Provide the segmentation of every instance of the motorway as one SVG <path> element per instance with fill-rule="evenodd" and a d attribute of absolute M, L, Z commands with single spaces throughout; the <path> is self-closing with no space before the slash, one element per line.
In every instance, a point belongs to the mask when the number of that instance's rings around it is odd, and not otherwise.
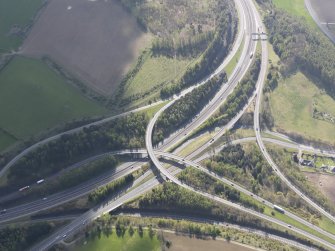
<path fill-rule="evenodd" d="M 99 187 L 107 184 L 113 180 L 117 179 L 126 175 L 133 171 L 137 170 L 144 163 L 138 162 L 130 162 L 122 165 L 115 170 L 104 174 L 75 187 L 52 195 L 45 200 L 39 200 L 8 209 L 6 214 L 0 216 L 0 223 L 8 222 L 21 217 L 38 213 L 39 212 L 75 199 L 87 194 Z M 274 204 L 263 199 L 256 195 L 251 193 L 247 190 L 235 183 L 229 180 L 219 176 L 199 165 L 201 161 L 211 156 L 212 150 L 204 154 L 199 158 L 192 162 L 190 158 L 181 157 L 174 154 L 160 151 L 155 151 L 156 155 L 173 160 L 198 169 L 221 181 L 227 185 L 232 186 L 239 191 L 249 196 L 252 196 L 260 202 L 272 208 L 273 208 Z M 84 161 L 80 162 L 82 165 L 86 164 L 90 161 L 110 155 L 141 154 L 144 159 L 147 152 L 144 148 L 139 150 L 129 150 L 115 151 L 91 157 Z M 334 236 L 289 212 L 287 212 L 286 215 L 299 222 L 318 231 L 331 238 L 335 238 Z M 269 138 L 266 138 L 265 141 L 280 145 L 284 147 L 291 147 L 298 150 L 300 145 L 285 142 Z M 256 137 L 249 137 L 230 142 L 230 144 L 237 144 L 255 141 Z M 215 149 L 216 153 L 220 151 L 227 145 L 223 145 Z"/>
<path fill-rule="evenodd" d="M 251 34 L 258 29 L 262 23 L 254 6 L 250 1 L 244 0 L 237 0 L 235 1 L 241 17 L 240 31 L 232 52 L 214 73 L 200 83 L 184 91 L 176 98 L 163 107 L 154 117 L 149 123 L 146 134 L 146 145 L 149 156 L 161 173 L 163 178 L 171 180 L 178 185 L 216 201 L 258 217 L 277 224 L 287 229 L 294 231 L 311 239 L 321 243 L 330 248 L 335 249 L 334 245 L 301 230 L 288 225 L 282 222 L 216 196 L 199 191 L 180 182 L 175 176 L 180 170 L 176 168 L 172 173 L 161 165 L 156 156 L 164 156 L 195 167 L 228 184 L 231 182 L 201 167 L 197 164 L 188 160 L 184 160 L 180 157 L 172 154 L 164 153 L 164 151 L 186 137 L 190 133 L 210 117 L 216 111 L 238 84 L 250 67 L 252 60 L 249 55 L 256 52 L 256 42 L 251 39 Z M 223 86 L 211 101 L 198 115 L 191 123 L 164 141 L 157 151 L 154 150 L 152 144 L 152 134 L 154 125 L 160 114 L 177 100 L 198 86 L 206 82 L 211 78 L 220 73 L 233 56 L 243 39 L 245 37 L 245 45 L 240 59 L 233 73 L 229 79 L 227 84 Z M 110 200 L 107 205 L 103 205 L 96 207 L 79 217 L 75 220 L 65 227 L 59 230 L 34 248 L 34 250 L 44 250 L 61 240 L 64 235 L 72 234 L 102 214 L 118 207 L 125 202 L 142 194 L 148 191 L 159 184 L 158 180 L 153 178 L 141 184 L 137 184 L 137 188 L 130 189 L 128 193 Z M 71 196 L 67 190 L 66 199 L 58 194 L 48 197 L 47 201 L 41 201 L 29 203 L 17 208 L 8 210 L 5 216 L 0 215 L 0 222 L 8 221 L 8 219 L 14 219 L 46 209 L 65 202 L 81 196 L 84 190 L 78 191 L 71 189 L 74 191 Z M 39 146 L 47 143 L 60 137 L 65 134 L 77 132 L 85 127 L 101 124 L 137 111 L 145 109 L 151 106 L 146 106 L 139 109 L 98 121 L 57 135 L 39 142 L 23 151 L 7 164 L 0 172 L 0 176 L 4 174 L 16 161 L 31 151 Z M 260 76 L 257 86 L 256 91 L 249 100 L 249 104 L 253 98 L 257 97 L 256 109 L 255 114 L 259 114 L 260 99 L 264 82 L 264 78 L 267 68 L 267 42 L 262 42 L 262 64 Z M 140 167 L 141 163 L 137 163 L 133 162 L 117 168 L 114 174 L 106 175 L 107 180 L 100 183 L 103 185 L 134 171 Z M 256 139 L 261 148 L 264 155 L 264 145 L 259 130 L 259 119 L 255 119 L 255 123 Z M 225 128 L 220 130 L 221 135 L 228 129 L 232 127 L 243 113 L 247 106 L 245 106 Z M 236 185 L 236 188 L 241 190 L 268 205 L 274 207 L 271 203 L 263 200 L 255 195 L 251 194 L 243 188 Z M 311 227 L 318 230 L 333 239 L 334 236 L 312 225 Z M 92 190 L 97 183 L 96 179 L 91 184 L 90 188 L 86 187 L 86 192 Z M 298 221 L 303 220 L 292 214 L 292 217 L 297 217 Z M 219 138 L 221 136 L 216 136 L 215 140 Z M 265 159 L 271 164 L 268 158 Z M 303 224 L 311 224 L 307 222 Z M 122 151 L 117 154 L 122 154 Z"/>
<path fill-rule="evenodd" d="M 94 190 L 128 174 L 129 174 L 138 169 L 143 163 L 138 164 L 135 162 L 131 162 L 129 163 L 125 163 L 113 170 L 98 177 L 90 180 L 84 183 L 77 186 L 49 196 L 47 196 L 45 200 L 41 199 L 7 209 L 6 213 L 0 215 L 0 223 L 7 222 L 19 218 L 30 215 L 58 206 L 87 194 Z"/>
<path fill-rule="evenodd" d="M 110 211 L 115 209 L 120 206 L 124 203 L 150 190 L 159 184 L 158 178 L 152 178 L 144 183 L 136 182 L 140 185 L 124 195 L 119 197 L 114 198 L 106 204 L 97 207 L 84 214 L 75 220 L 65 227 L 53 234 L 47 239 L 33 248 L 33 250 L 45 250 L 62 239 L 67 237 L 68 235 L 78 231 L 84 226 L 98 217 L 102 214 Z M 228 203 L 228 206 L 232 206 L 240 210 L 253 214 L 260 215 L 260 214 L 251 210 L 244 208 L 241 206 L 224 200 L 215 196 L 209 195 L 205 193 L 199 192 L 203 195 L 206 195 L 215 200 L 219 202 L 224 204 Z M 284 223 L 280 224 L 280 225 L 294 231 L 300 232 L 298 233 L 302 234 L 309 235 L 309 234 L 294 228 L 290 228 Z M 176 168 L 171 175 L 174 176 L 182 170 Z M 319 238 L 315 238 L 312 234 L 310 236 L 311 239 L 322 242 Z M 324 244 L 334 249 L 334 245 L 330 244 L 329 245 L 325 242 Z M 182 162 L 181 157 L 177 159 Z M 162 155 L 166 155 L 168 153 L 162 153 Z M 173 158 L 173 155 L 169 156 Z M 185 163 L 189 163 L 187 160 Z"/>

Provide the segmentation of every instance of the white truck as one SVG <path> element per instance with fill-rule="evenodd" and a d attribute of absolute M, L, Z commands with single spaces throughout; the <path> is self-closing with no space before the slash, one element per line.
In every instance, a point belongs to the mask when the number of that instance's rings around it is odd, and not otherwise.
<path fill-rule="evenodd" d="M 40 179 L 42 180 L 39 180 L 35 183 L 40 184 L 44 182 L 44 179 Z"/>

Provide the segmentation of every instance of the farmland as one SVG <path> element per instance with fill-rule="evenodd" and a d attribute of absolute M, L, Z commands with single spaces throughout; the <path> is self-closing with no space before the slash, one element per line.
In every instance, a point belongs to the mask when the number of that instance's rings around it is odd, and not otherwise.
<path fill-rule="evenodd" d="M 111 94 L 140 52 L 147 45 L 148 39 L 148 35 L 141 31 L 134 18 L 129 15 L 116 0 L 108 1 L 56 0 L 49 3 L 33 27 L 28 37 L 22 47 L 22 54 L 32 56 L 38 58 L 45 56 L 49 57 L 55 62 L 93 89 L 98 92 L 105 95 Z"/>
<path fill-rule="evenodd" d="M 84 117 L 102 115 L 106 110 L 83 96 L 73 87 L 67 83 L 57 74 L 40 61 L 21 57 L 15 57 L 0 73 L 0 117 L 1 115 L 0 127 L 18 139 L 23 140 L 40 132 L 66 122 Z"/>

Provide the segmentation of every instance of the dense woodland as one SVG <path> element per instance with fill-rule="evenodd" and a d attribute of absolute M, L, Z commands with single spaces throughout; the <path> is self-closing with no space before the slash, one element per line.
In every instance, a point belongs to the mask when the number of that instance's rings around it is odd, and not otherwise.
<path fill-rule="evenodd" d="M 0 229 L 0 251 L 8 251 L 25 250 L 29 247 L 34 243 L 47 235 L 51 232 L 52 226 L 48 223 L 39 223 L 28 226 L 20 227 L 14 228 L 16 227 L 8 227 Z"/>
<path fill-rule="evenodd" d="M 129 185 L 134 181 L 134 177 L 131 173 L 117 180 L 110 183 L 105 186 L 101 187 L 90 193 L 88 198 L 90 202 L 92 202 L 96 204 L 105 200 L 117 192 L 120 192 L 120 189 L 122 189 Z"/>
<path fill-rule="evenodd" d="M 117 119 L 99 126 L 91 126 L 82 130 L 78 133 L 65 135 L 58 139 L 41 146 L 24 157 L 20 160 L 11 168 L 8 176 L 9 182 L 20 181 L 20 184 L 25 184 L 28 182 L 33 182 L 50 174 L 58 171 L 87 157 L 94 155 L 98 153 L 117 150 L 129 148 L 140 148 L 144 146 L 144 139 L 148 118 L 143 114 L 133 114 L 122 118 Z"/>
<path fill-rule="evenodd" d="M 329 39 L 318 30 L 311 26 L 303 19 L 295 17 L 288 13 L 274 8 L 265 18 L 265 23 L 269 31 L 269 40 L 273 45 L 275 51 L 278 55 L 283 63 L 281 71 L 284 76 L 293 73 L 297 70 L 301 70 L 305 75 L 317 80 L 316 82 L 323 88 L 327 90 L 332 96 L 335 96 L 335 47 Z"/>
<path fill-rule="evenodd" d="M 221 87 L 226 81 L 226 74 L 221 74 L 221 75 L 210 80 L 206 83 L 187 94 L 183 97 L 176 101 L 173 105 L 166 109 L 163 113 L 159 118 L 156 124 L 154 134 L 154 143 L 158 143 L 185 124 L 191 120 L 196 114 L 200 112 L 205 105 L 213 98 L 215 94 Z"/>

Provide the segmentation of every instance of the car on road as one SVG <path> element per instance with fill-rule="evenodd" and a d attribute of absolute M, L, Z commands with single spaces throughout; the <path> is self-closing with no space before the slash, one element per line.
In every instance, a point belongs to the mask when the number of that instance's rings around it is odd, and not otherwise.
<path fill-rule="evenodd" d="M 5 209 L 4 209 L 0 211 L 0 214 L 4 214 L 8 211 Z"/>
<path fill-rule="evenodd" d="M 65 234 L 64 233 L 63 238 L 66 238 L 67 236 L 67 234 Z"/>

